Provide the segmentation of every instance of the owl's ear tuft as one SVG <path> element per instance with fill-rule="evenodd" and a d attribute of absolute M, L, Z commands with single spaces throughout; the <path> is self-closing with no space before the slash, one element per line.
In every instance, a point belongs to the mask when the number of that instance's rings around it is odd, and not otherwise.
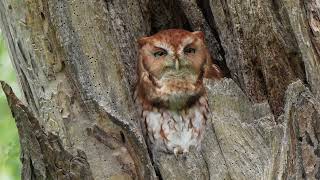
<path fill-rule="evenodd" d="M 201 31 L 195 31 L 191 33 L 193 34 L 199 38 L 199 39 L 204 40 L 204 33 Z"/>
<path fill-rule="evenodd" d="M 143 47 L 147 42 L 149 38 L 150 37 L 143 37 L 139 39 L 137 40 L 139 41 L 137 41 L 139 45 L 139 48 Z"/>

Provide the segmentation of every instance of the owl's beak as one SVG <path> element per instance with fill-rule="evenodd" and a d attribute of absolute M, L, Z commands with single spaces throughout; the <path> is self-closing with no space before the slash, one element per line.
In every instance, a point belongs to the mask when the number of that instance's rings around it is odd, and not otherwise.
<path fill-rule="evenodd" d="M 179 70 L 179 60 L 177 58 L 175 61 L 175 66 L 176 70 Z"/>

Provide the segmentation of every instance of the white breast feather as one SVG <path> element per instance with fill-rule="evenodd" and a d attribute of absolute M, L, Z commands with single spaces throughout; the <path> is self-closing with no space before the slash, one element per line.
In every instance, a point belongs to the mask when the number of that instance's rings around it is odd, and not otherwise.
<path fill-rule="evenodd" d="M 200 149 L 200 142 L 201 142 L 205 127 L 205 123 L 207 114 L 207 110 L 203 111 L 205 109 L 198 102 L 198 104 L 190 108 L 186 114 L 179 112 L 175 112 L 168 110 L 163 111 L 165 112 L 156 112 L 146 111 L 142 114 L 144 114 L 147 125 L 148 135 L 151 142 L 154 148 L 166 151 L 170 151 L 175 153 L 180 152 L 188 152 L 190 147 L 193 146 Z M 161 135 L 161 129 L 165 136 Z M 192 125 L 189 124 L 192 123 Z"/>

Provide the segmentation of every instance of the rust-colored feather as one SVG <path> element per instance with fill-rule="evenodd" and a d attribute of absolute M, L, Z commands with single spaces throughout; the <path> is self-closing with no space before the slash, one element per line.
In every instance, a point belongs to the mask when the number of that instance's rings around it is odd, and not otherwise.
<path fill-rule="evenodd" d="M 199 31 L 191 32 L 180 29 L 168 29 L 160 32 L 152 36 L 140 38 L 138 41 L 139 47 L 138 80 L 135 92 L 135 100 L 142 108 L 142 115 L 150 145 L 154 148 L 175 153 L 184 153 L 189 151 L 190 146 L 200 147 L 201 142 L 209 113 L 205 90 L 203 83 L 203 78 L 221 79 L 223 75 L 217 65 L 213 64 L 208 50 L 204 41 L 204 33 Z"/>

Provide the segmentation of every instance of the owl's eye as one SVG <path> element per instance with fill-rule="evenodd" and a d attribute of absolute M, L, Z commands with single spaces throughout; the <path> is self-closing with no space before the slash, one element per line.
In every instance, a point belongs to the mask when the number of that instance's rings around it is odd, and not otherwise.
<path fill-rule="evenodd" d="M 184 49 L 184 53 L 187 54 L 193 53 L 194 54 L 196 50 L 195 48 L 187 47 Z"/>
<path fill-rule="evenodd" d="M 164 50 L 158 50 L 160 51 L 155 51 L 157 52 L 153 53 L 154 57 L 159 57 L 168 55 L 166 54 L 168 53 Z"/>

